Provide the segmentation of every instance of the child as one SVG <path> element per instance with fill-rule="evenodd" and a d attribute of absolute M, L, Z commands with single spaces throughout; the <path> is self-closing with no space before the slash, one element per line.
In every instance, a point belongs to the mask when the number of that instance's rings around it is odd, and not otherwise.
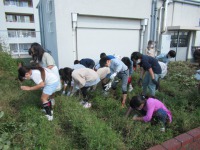
<path fill-rule="evenodd" d="M 142 82 L 143 93 L 141 94 L 146 95 L 147 91 L 147 88 L 149 88 L 151 96 L 155 96 L 155 91 L 158 87 L 159 86 L 158 79 L 160 75 L 162 72 L 161 67 L 158 62 L 158 60 L 150 56 L 144 55 L 139 52 L 133 52 L 131 55 L 131 60 L 138 64 L 140 66 L 141 70 L 140 76 L 139 83 Z M 144 75 L 144 79 L 143 77 Z"/>
<path fill-rule="evenodd" d="M 147 49 L 144 51 L 146 51 L 146 55 L 153 57 L 155 57 L 156 53 L 154 47 L 154 42 L 150 40 L 149 39 Z"/>
<path fill-rule="evenodd" d="M 121 59 L 124 64 L 128 67 L 129 71 L 129 76 L 128 81 L 129 91 L 130 93 L 133 89 L 132 82 L 131 84 L 132 80 L 133 68 L 133 61 L 128 57 L 124 57 Z"/>
<path fill-rule="evenodd" d="M 51 111 L 52 110 L 51 106 L 51 102 L 47 100 L 53 95 L 53 94 L 56 90 L 56 89 L 59 85 L 59 80 L 57 76 L 49 69 L 48 68 L 36 67 L 27 67 L 23 66 L 25 67 L 20 67 L 18 70 L 18 77 L 20 81 L 22 81 L 26 79 L 30 80 L 31 78 L 35 83 L 36 85 L 31 87 L 29 86 L 21 86 L 21 89 L 24 90 L 28 91 L 37 90 L 43 88 L 43 91 L 41 96 L 41 100 L 46 113 L 46 116 L 49 121 L 52 121 L 53 119 L 53 115 Z"/>
<path fill-rule="evenodd" d="M 75 60 L 74 63 L 75 64 L 80 64 L 86 67 L 87 68 L 94 69 L 95 64 L 94 60 L 93 60 L 89 58 L 83 58 L 85 59 L 81 59 L 79 62 L 79 60 Z"/>
<path fill-rule="evenodd" d="M 140 96 L 136 96 L 132 97 L 131 102 L 130 100 L 130 105 L 129 109 L 126 114 L 126 117 L 128 117 L 128 116 L 133 109 L 141 110 L 146 111 L 146 115 L 142 117 L 133 116 L 133 120 L 140 121 L 148 122 L 153 120 L 153 118 L 156 118 L 154 119 L 162 124 L 162 126 L 161 131 L 165 132 L 165 126 L 169 121 L 171 124 L 172 120 L 172 116 L 171 113 L 162 102 L 157 99 L 143 96 L 138 95 Z"/>
<path fill-rule="evenodd" d="M 31 52 L 28 53 L 31 53 L 32 52 L 32 56 L 34 57 L 34 61 L 38 62 L 39 64 L 39 66 L 47 68 L 52 70 L 58 78 L 60 78 L 58 70 L 58 68 L 55 63 L 54 59 L 49 53 L 45 51 L 41 45 L 37 43 L 32 43 L 30 48 Z M 56 91 L 60 91 L 61 89 L 61 82 L 59 82 L 59 86 L 57 87 Z M 52 102 L 52 105 L 55 105 L 55 101 L 53 97 L 53 95 L 50 101 Z"/>
<path fill-rule="evenodd" d="M 166 64 L 167 66 L 168 64 L 169 63 L 171 58 L 175 58 L 176 56 L 176 52 L 174 50 L 170 50 L 167 54 L 161 54 L 157 56 L 156 55 L 156 59 Z"/>
<path fill-rule="evenodd" d="M 111 61 L 108 57 L 104 57 L 102 58 L 101 58 L 100 62 L 100 66 L 103 67 L 109 67 L 111 72 L 110 76 L 109 78 L 113 81 L 114 81 L 114 80 L 116 76 L 121 79 L 122 79 L 122 91 L 123 95 L 122 96 L 123 98 L 122 103 L 122 107 L 126 106 L 125 105 L 126 100 L 127 96 L 127 87 L 129 74 L 129 70 L 127 66 L 120 60 L 116 58 L 115 59 L 111 59 Z M 115 90 L 117 85 L 117 82 L 113 82 L 112 81 L 112 85 L 111 86 L 113 90 Z"/>
<path fill-rule="evenodd" d="M 78 86 L 82 93 L 83 97 L 83 101 L 81 101 L 81 105 L 82 104 L 84 108 L 89 108 L 91 107 L 91 103 L 88 102 L 88 96 L 87 89 L 90 87 L 97 85 L 100 80 L 99 76 L 94 70 L 87 68 L 82 68 L 74 70 L 70 68 L 66 67 L 65 70 L 61 76 L 62 80 L 63 78 L 65 82 L 67 82 L 71 83 L 73 79 L 74 83 L 73 89 L 72 91 L 72 95 L 76 90 L 76 86 Z"/>

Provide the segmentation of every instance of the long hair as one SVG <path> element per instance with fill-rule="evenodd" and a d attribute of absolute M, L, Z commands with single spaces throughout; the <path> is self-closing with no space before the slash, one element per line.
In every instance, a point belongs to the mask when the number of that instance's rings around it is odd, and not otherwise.
<path fill-rule="evenodd" d="M 63 81 L 71 83 L 72 79 L 72 75 L 73 69 L 66 67 L 64 68 L 59 70 L 59 75 L 60 73 L 61 78 Z"/>
<path fill-rule="evenodd" d="M 18 78 L 20 81 L 24 81 L 25 74 L 29 72 L 31 70 L 39 70 L 40 71 L 42 80 L 45 81 L 45 73 L 44 68 L 40 67 L 27 66 L 23 66 L 19 68 L 18 71 Z"/>
<path fill-rule="evenodd" d="M 40 63 L 42 60 L 43 55 L 45 51 L 42 46 L 38 43 L 33 43 L 32 42 L 31 47 L 34 51 L 35 58 L 36 56 L 38 60 Z"/>

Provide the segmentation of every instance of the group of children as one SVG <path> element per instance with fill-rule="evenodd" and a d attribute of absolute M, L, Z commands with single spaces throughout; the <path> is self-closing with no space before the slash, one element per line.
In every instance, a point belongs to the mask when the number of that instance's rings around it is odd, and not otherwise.
<path fill-rule="evenodd" d="M 94 60 L 87 58 L 83 59 L 74 61 L 74 66 L 62 68 L 59 71 L 52 56 L 43 49 L 41 45 L 37 43 L 33 43 L 29 50 L 29 54 L 33 57 L 32 63 L 37 65 L 32 65 L 32 67 L 22 66 L 18 69 L 19 77 L 20 81 L 27 79 L 32 79 L 36 85 L 31 87 L 27 86 L 21 86 L 21 90 L 37 90 L 43 88 L 41 99 L 47 117 L 49 121 L 53 120 L 53 116 L 52 107 L 55 104 L 54 95 L 55 92 L 61 90 L 61 80 L 64 84 L 63 94 L 65 94 L 66 86 L 69 87 L 67 95 L 72 97 L 77 90 L 81 91 L 83 99 L 80 103 L 85 108 L 90 108 L 92 104 L 89 102 L 88 91 L 95 90 L 97 84 L 101 82 L 103 91 L 106 92 L 111 88 L 115 90 L 120 79 L 121 83 L 122 97 L 122 107 L 124 107 L 126 103 L 128 87 L 130 93 L 133 89 L 131 82 L 132 80 L 133 68 L 139 65 L 141 69 L 141 72 L 139 81 L 142 85 L 142 95 L 135 96 L 131 99 L 130 103 L 130 107 L 125 115 L 127 116 L 130 114 L 131 110 L 135 109 L 142 110 L 146 114 L 142 117 L 138 117 L 134 116 L 132 120 L 135 120 L 147 122 L 152 120 L 152 117 L 156 117 L 164 125 L 167 123 L 172 121 L 172 116 L 169 110 L 165 106 L 164 104 L 155 98 L 154 99 L 156 89 L 159 85 L 158 79 L 166 74 L 166 66 L 170 59 L 170 58 L 175 57 L 176 53 L 171 50 L 168 54 L 162 55 L 155 57 L 144 55 L 138 52 L 133 52 L 130 58 L 128 57 L 119 58 L 112 55 L 106 55 L 105 53 L 101 53 L 99 62 L 95 64 Z M 146 96 L 148 87 L 150 92 L 151 97 Z M 158 59 L 162 61 L 164 62 L 159 62 Z M 164 131 L 164 126 L 163 126 L 162 130 Z M 161 66 L 164 64 L 165 67 Z"/>

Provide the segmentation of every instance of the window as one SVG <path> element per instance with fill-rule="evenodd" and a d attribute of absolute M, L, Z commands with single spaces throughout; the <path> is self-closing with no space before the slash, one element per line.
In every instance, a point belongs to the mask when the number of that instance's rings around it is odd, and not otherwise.
<path fill-rule="evenodd" d="M 32 7 L 32 0 L 4 0 L 4 5 L 11 6 L 24 7 Z"/>
<path fill-rule="evenodd" d="M 34 22 L 34 18 L 33 15 L 24 15 L 10 14 L 6 14 L 6 18 L 7 22 L 16 22 L 29 23 Z"/>
<path fill-rule="evenodd" d="M 31 44 L 32 43 L 19 43 L 21 44 L 17 43 L 12 43 L 14 44 L 9 44 L 10 48 L 10 50 L 14 52 L 14 53 L 21 52 L 27 52 L 28 54 L 28 49 L 30 48 Z"/>
<path fill-rule="evenodd" d="M 188 45 L 189 38 L 190 32 L 188 31 L 170 31 L 171 36 L 171 40 L 170 47 L 187 47 Z"/>
<path fill-rule="evenodd" d="M 19 38 L 17 37 L 23 38 L 36 37 L 36 35 L 35 30 L 8 30 L 8 37 L 13 38 Z"/>

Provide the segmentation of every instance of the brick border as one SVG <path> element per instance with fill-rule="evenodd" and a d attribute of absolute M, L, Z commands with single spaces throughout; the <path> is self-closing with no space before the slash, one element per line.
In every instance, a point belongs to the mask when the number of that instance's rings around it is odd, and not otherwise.
<path fill-rule="evenodd" d="M 148 149 L 149 150 L 195 150 L 200 149 L 200 127 L 193 129 L 187 132 L 173 138 L 164 142 L 159 145 L 154 146 Z"/>

